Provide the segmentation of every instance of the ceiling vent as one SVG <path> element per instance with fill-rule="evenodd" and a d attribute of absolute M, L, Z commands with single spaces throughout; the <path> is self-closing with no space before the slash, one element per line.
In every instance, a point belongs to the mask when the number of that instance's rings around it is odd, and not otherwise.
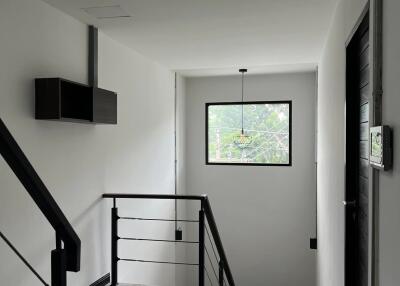
<path fill-rule="evenodd" d="M 111 6 L 102 6 L 94 7 L 82 8 L 82 10 L 86 12 L 88 14 L 98 19 L 104 19 L 125 18 L 130 18 L 131 16 L 123 9 L 118 5 L 115 5 Z"/>

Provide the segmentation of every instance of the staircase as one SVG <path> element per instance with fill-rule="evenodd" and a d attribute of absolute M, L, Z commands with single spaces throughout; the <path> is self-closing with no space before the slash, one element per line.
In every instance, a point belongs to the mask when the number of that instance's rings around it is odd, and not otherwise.
<path fill-rule="evenodd" d="M 81 242 L 78 236 L 47 188 L 34 169 L 3 122 L 0 117 L 0 153 L 38 207 L 55 231 L 56 247 L 51 253 L 51 286 L 66 286 L 66 278 L 67 271 L 76 272 L 80 271 Z M 2 232 L 1 237 L 12 249 L 17 255 L 39 280 L 44 285 L 50 285 L 44 281 L 27 261 L 10 242 Z"/>
<path fill-rule="evenodd" d="M 113 199 L 113 207 L 111 211 L 111 284 L 113 286 L 118 285 L 118 263 L 141 263 L 160 264 L 181 265 L 194 267 L 198 267 L 198 285 L 203 286 L 206 284 L 224 286 L 224 285 L 235 286 L 233 277 L 220 236 L 208 197 L 205 195 L 199 196 L 177 195 L 139 194 L 117 194 L 110 193 L 102 195 L 104 199 Z M 173 220 L 152 218 L 134 217 L 119 217 L 118 212 L 117 201 L 121 199 L 169 200 L 197 201 L 200 202 L 200 208 L 198 212 L 198 220 Z M 118 233 L 118 222 L 121 220 L 163 221 L 168 221 L 192 223 L 198 224 L 198 241 L 170 240 L 149 238 L 127 237 L 120 237 Z M 178 261 L 161 261 L 147 260 L 141 257 L 118 257 L 118 245 L 120 240 L 137 241 L 162 242 L 171 243 L 198 244 L 198 262 Z M 211 247 L 208 249 L 205 243 L 207 239 Z M 208 261 L 209 268 L 206 267 L 206 258 Z"/>
<path fill-rule="evenodd" d="M 111 278 L 109 273 L 89 286 L 121 285 L 130 286 L 141 286 L 137 284 L 118 284 L 118 264 L 125 263 L 166 264 L 198 268 L 198 285 L 203 286 L 207 285 L 236 286 L 220 236 L 210 202 L 206 195 L 199 196 L 142 194 L 128 194 L 108 193 L 103 195 L 103 199 L 110 199 L 114 202 L 111 211 Z M 17 143 L 0 118 L 0 153 L 55 231 L 56 248 L 51 252 L 51 283 L 46 282 L 4 234 L 0 230 L 0 237 L 21 260 L 28 269 L 37 277 L 39 282 L 46 286 L 67 286 L 67 271 L 80 272 L 81 241 L 78 236 L 47 188 L 42 181 Z M 183 201 L 198 201 L 200 206 L 195 220 L 139 217 L 123 217 L 118 215 L 118 201 L 123 200 L 136 200 L 138 199 L 146 200 Z M 188 244 L 196 246 L 198 250 L 198 261 L 159 261 L 148 259 L 144 257 L 118 257 L 118 244 L 123 240 L 133 243 L 143 241 L 151 243 L 182 244 Z M 198 229 L 198 238 L 194 241 L 183 240 L 179 235 L 174 240 L 161 238 L 133 237 L 120 237 L 118 231 L 118 225 L 121 220 L 138 220 L 146 222 L 175 222 L 196 224 Z"/>

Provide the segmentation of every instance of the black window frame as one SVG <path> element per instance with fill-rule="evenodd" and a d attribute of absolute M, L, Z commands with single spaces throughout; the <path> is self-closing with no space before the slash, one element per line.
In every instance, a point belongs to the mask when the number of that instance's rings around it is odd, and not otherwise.
<path fill-rule="evenodd" d="M 243 102 L 239 101 L 240 102 L 211 102 L 205 103 L 205 161 L 206 165 L 215 165 L 236 166 L 263 166 L 286 167 L 292 167 L 292 156 L 293 158 L 292 149 L 292 100 L 279 100 L 277 101 L 247 101 Z M 208 127 L 209 127 L 208 122 L 209 107 L 217 105 L 243 105 L 273 104 L 289 104 L 289 162 L 284 164 L 268 163 L 227 163 L 213 162 L 209 162 L 209 158 L 208 145 L 209 144 Z"/>

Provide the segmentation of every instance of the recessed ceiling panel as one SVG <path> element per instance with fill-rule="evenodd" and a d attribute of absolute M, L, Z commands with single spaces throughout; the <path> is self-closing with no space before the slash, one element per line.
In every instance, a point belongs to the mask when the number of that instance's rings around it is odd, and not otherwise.
<path fill-rule="evenodd" d="M 88 14 L 98 19 L 117 18 L 126 18 L 131 16 L 123 9 L 118 5 L 113 5 L 111 6 L 98 6 L 82 8 L 83 12 L 84 11 Z"/>

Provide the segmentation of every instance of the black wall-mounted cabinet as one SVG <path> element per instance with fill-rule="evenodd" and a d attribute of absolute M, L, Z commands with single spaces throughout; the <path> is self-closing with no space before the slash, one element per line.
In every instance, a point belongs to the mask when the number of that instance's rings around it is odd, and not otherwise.
<path fill-rule="evenodd" d="M 117 94 L 114 92 L 74 82 L 60 78 L 43 78 L 35 80 L 35 118 L 42 120 L 52 120 L 69 121 L 86 122 L 102 124 L 117 124 Z"/>

